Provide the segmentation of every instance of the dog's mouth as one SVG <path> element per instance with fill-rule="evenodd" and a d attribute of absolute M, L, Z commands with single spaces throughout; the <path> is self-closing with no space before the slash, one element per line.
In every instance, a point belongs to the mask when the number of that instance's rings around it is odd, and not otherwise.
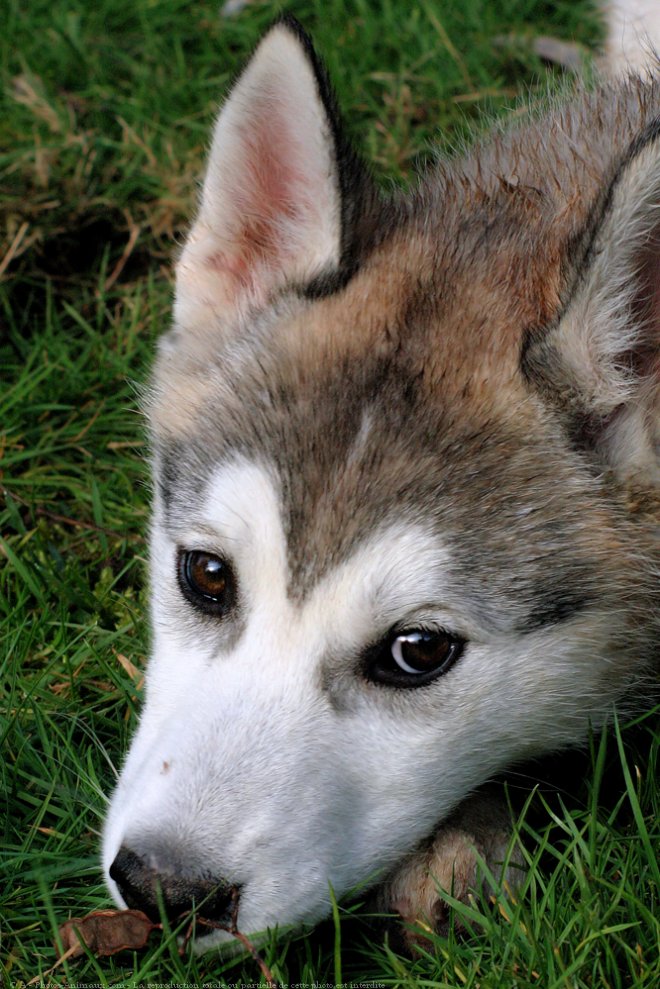
<path fill-rule="evenodd" d="M 212 877 L 194 877 L 181 874 L 165 869 L 158 870 L 129 848 L 123 844 L 109 868 L 109 874 L 128 908 L 139 910 L 157 924 L 164 914 L 170 923 L 177 924 L 188 918 L 194 921 L 197 928 L 195 937 L 202 937 L 216 930 L 230 930 L 236 927 L 240 896 L 240 887 L 225 880 Z"/>

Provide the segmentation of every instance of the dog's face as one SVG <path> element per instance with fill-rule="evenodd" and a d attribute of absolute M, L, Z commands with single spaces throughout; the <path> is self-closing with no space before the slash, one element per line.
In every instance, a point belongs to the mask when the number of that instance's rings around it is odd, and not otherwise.
<path fill-rule="evenodd" d="M 298 28 L 284 21 L 267 34 L 220 114 L 199 213 L 179 263 L 174 329 L 162 344 L 151 399 L 156 499 L 151 541 L 152 643 L 145 710 L 110 807 L 103 859 L 117 902 L 157 910 L 157 883 L 173 917 L 194 900 L 206 917 L 226 918 L 230 892 L 237 896 L 239 927 L 246 932 L 316 921 L 329 910 L 330 896 L 376 880 L 426 837 L 471 789 L 516 760 L 577 741 L 642 670 L 655 645 L 644 523 L 629 516 L 615 484 L 634 471 L 649 486 L 654 467 L 653 374 L 655 235 L 649 216 L 660 192 L 660 156 L 652 133 L 625 152 L 653 112 L 648 94 L 613 129 L 602 114 L 589 146 L 609 148 L 590 163 L 552 151 L 553 176 L 541 174 L 535 130 L 434 178 L 408 199 L 381 202 L 343 138 L 321 67 Z M 553 120 L 558 133 L 586 126 L 579 116 Z M 230 936 L 218 931 L 202 940 L 203 948 Z M 624 224 L 625 245 L 613 241 Z"/>

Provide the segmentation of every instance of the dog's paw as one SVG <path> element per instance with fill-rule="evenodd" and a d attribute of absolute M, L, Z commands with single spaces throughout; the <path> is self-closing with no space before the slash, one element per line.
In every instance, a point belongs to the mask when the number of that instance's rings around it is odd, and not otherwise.
<path fill-rule="evenodd" d="M 379 912 L 398 915 L 400 922 L 388 926 L 392 945 L 411 952 L 424 940 L 424 930 L 446 934 L 450 920 L 450 908 L 442 894 L 443 890 L 456 899 L 466 901 L 471 892 L 481 889 L 485 881 L 480 869 L 480 861 L 484 862 L 496 880 L 503 880 L 514 889 L 521 874 L 522 858 L 515 853 L 509 854 L 511 834 L 511 819 L 506 803 L 491 796 L 476 794 L 465 801 L 439 828 L 430 842 L 407 858 L 379 889 L 376 896 L 376 908 Z M 504 872 L 502 863 L 508 863 Z"/>

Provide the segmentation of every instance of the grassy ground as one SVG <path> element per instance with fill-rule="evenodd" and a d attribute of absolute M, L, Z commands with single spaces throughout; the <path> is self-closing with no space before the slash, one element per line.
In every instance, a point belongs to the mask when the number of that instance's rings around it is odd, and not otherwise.
<path fill-rule="evenodd" d="M 232 74 L 274 13 L 272 4 L 255 2 L 233 19 L 220 19 L 217 3 L 174 0 L 30 0 L 4 0 L 1 31 L 0 206 L 6 238 L 0 249 L 0 454 L 6 498 L 1 513 L 0 789 L 4 814 L 0 852 L 0 977 L 8 986 L 42 977 L 45 985 L 258 982 L 261 976 L 253 962 L 179 956 L 174 938 L 154 939 L 145 953 L 66 962 L 46 977 L 56 959 L 52 933 L 65 918 L 109 905 L 98 868 L 98 836 L 106 799 L 135 720 L 148 641 L 145 623 L 144 562 L 148 491 L 136 385 L 144 379 L 155 337 L 168 322 L 170 303 L 169 259 L 190 211 L 214 106 Z M 476 904 L 463 914 L 473 936 L 440 938 L 414 962 L 397 957 L 352 910 L 307 938 L 271 942 L 263 956 L 282 983 L 372 981 L 394 986 L 537 987 L 658 987 L 657 863 L 658 833 L 652 726 L 646 725 L 625 756 L 620 799 L 599 801 L 600 760 L 584 792 L 531 825 L 529 816 L 520 826 L 533 868 L 517 903 Z M 404 180 L 435 140 L 447 149 L 525 92 L 533 101 L 558 74 L 538 63 L 526 44 L 496 45 L 496 35 L 547 33 L 592 44 L 597 35 L 585 3 L 571 0 L 422 0 L 416 4 L 391 0 L 294 0 L 288 7 L 310 28 L 327 58 L 355 138 L 386 180 Z M 610 753 L 619 761 L 616 740 L 609 740 Z"/>

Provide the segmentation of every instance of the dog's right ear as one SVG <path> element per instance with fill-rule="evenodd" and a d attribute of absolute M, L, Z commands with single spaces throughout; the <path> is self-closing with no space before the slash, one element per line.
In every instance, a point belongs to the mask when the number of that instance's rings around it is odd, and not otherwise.
<path fill-rule="evenodd" d="M 332 91 L 325 72 L 308 38 L 294 19 L 286 17 L 275 23 L 261 41 L 222 107 L 215 129 L 198 215 L 187 239 L 176 270 L 175 326 L 178 334 L 214 335 L 226 331 L 246 312 L 263 306 L 287 285 L 321 285 L 350 267 L 355 224 L 347 207 L 346 189 L 350 188 L 352 204 L 363 202 L 371 185 L 359 161 L 343 137 Z"/>
<path fill-rule="evenodd" d="M 525 375 L 557 413 L 575 446 L 588 453 L 597 465 L 638 484 L 657 484 L 660 480 L 660 120 L 654 120 L 634 139 L 595 206 L 575 257 L 571 292 L 560 318 L 551 327 L 534 332 L 527 341 L 522 364 Z"/>

